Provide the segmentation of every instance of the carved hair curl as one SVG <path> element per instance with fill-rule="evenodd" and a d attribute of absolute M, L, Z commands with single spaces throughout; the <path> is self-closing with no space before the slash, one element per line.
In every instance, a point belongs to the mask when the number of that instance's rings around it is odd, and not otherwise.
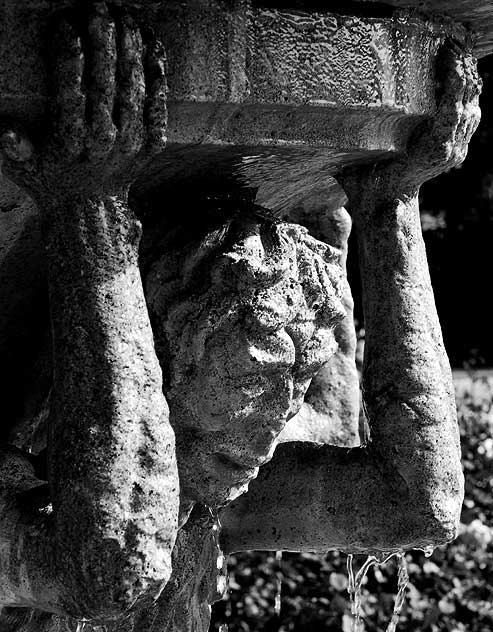
<path fill-rule="evenodd" d="M 147 281 L 147 294 L 158 350 L 163 367 L 166 395 L 173 400 L 180 395 L 190 415 L 190 420 L 181 420 L 187 425 L 207 425 L 207 407 L 202 404 L 208 396 L 220 399 L 220 391 L 199 393 L 200 405 L 189 386 L 197 385 L 200 372 L 214 372 L 215 366 L 210 357 L 217 353 L 220 365 L 230 367 L 229 379 L 238 380 L 238 388 L 243 388 L 248 376 L 262 371 L 270 364 L 285 373 L 292 385 L 291 394 L 295 406 L 289 405 L 286 415 L 291 416 L 297 412 L 311 378 L 336 350 L 332 329 L 346 315 L 341 301 L 343 273 L 339 264 L 340 254 L 338 250 L 311 237 L 306 229 L 298 225 L 273 221 L 254 215 L 245 215 L 224 223 L 199 238 L 187 242 L 185 229 L 178 229 L 163 245 L 163 255 L 151 266 Z M 226 344 L 228 338 L 240 336 L 242 331 L 248 338 L 248 359 L 238 339 L 237 358 L 232 358 L 236 345 Z M 222 406 L 215 402 L 214 411 L 223 411 L 229 417 L 234 416 L 234 411 L 228 411 L 228 402 Z"/>

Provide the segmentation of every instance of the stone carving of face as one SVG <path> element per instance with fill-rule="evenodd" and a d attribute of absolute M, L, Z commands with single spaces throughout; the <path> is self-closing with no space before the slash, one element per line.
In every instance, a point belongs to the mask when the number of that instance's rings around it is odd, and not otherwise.
<path fill-rule="evenodd" d="M 162 257 L 152 265 L 147 278 L 147 298 L 156 337 L 156 345 L 163 369 L 164 387 L 177 439 L 177 452 L 183 496 L 213 505 L 224 504 L 241 493 L 258 472 L 258 468 L 272 456 L 276 438 L 289 418 L 298 412 L 311 379 L 336 350 L 333 328 L 346 315 L 341 300 L 343 272 L 339 264 L 340 252 L 313 238 L 299 225 L 273 222 L 255 215 L 247 215 L 225 223 L 192 239 L 179 230 L 167 238 Z"/>

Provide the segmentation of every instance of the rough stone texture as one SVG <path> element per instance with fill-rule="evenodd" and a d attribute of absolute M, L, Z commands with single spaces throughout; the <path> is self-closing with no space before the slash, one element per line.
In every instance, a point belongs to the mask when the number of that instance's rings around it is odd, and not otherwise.
<path fill-rule="evenodd" d="M 278 447 L 271 463 L 261 470 L 259 478 L 251 484 L 249 492 L 226 509 L 222 515 L 224 547 L 227 551 L 255 549 L 314 550 L 340 549 L 352 552 L 397 550 L 445 543 L 455 537 L 463 495 L 455 406 L 451 378 L 441 340 L 421 237 L 416 197 L 402 199 L 396 191 L 382 191 L 379 186 L 383 183 L 370 172 L 365 182 L 363 200 L 349 196 L 359 222 L 365 222 L 359 235 L 365 254 L 362 264 L 365 284 L 366 348 L 365 386 L 364 395 L 373 438 L 368 448 L 348 452 L 340 448 L 289 444 Z M 305 498 L 304 511 L 299 511 L 299 498 Z M 370 211 L 371 221 L 364 216 Z"/>
<path fill-rule="evenodd" d="M 355 362 L 356 334 L 353 322 L 353 302 L 350 288 L 347 279 L 343 278 L 344 289 L 343 302 L 347 316 L 336 326 L 335 333 L 337 349 L 333 356 L 313 378 L 305 396 L 300 412 L 289 421 L 278 438 L 279 443 L 294 441 L 304 441 L 350 447 L 360 445 L 359 427 L 360 397 L 359 378 Z M 311 232 L 339 250 L 341 254 L 341 266 L 345 269 L 347 250 L 347 242 L 351 228 L 351 218 L 344 208 L 321 211 L 316 205 L 311 214 L 305 214 L 307 209 L 303 208 L 304 212 L 299 219 L 310 226 Z M 315 200 L 320 204 L 320 200 L 316 196 Z"/>
<path fill-rule="evenodd" d="M 171 143 L 229 143 L 254 145 L 303 144 L 331 147 L 339 152 L 361 150 L 387 150 L 403 146 L 402 118 L 404 114 L 420 116 L 432 113 L 434 108 L 433 75 L 433 56 L 443 36 L 443 29 L 419 20 L 393 20 L 324 15 L 298 15 L 292 12 L 258 8 L 250 12 L 247 2 L 227 3 L 211 0 L 187 3 L 169 2 L 162 6 L 153 22 L 168 51 L 170 112 L 168 135 Z M 27 4 L 4 0 L 0 7 L 5 43 L 1 55 L 3 67 L 14 70 L 2 74 L 0 110 L 4 115 L 14 115 L 30 122 L 43 118 L 47 93 L 45 68 L 41 58 L 50 16 L 50 6 L 39 6 L 26 19 Z M 17 72 L 19 55 L 25 48 L 28 72 Z M 20 49 L 8 46 L 12 33 L 16 33 Z M 366 132 L 357 134 L 363 124 Z"/>
<path fill-rule="evenodd" d="M 303 110 L 305 120 L 318 112 L 317 107 L 388 107 L 387 114 L 397 110 L 418 114 L 429 112 L 434 102 L 433 73 L 430 57 L 444 31 L 439 27 L 419 20 L 405 19 L 389 20 L 367 19 L 361 17 L 255 8 L 249 12 L 247 2 L 236 3 L 233 8 L 222 2 L 204 1 L 193 3 L 168 3 L 158 27 L 168 52 L 170 67 L 170 100 L 178 102 L 210 102 L 283 106 L 295 122 L 297 114 L 289 105 L 312 105 L 309 111 Z M 230 120 L 220 122 L 222 129 L 230 125 Z M 240 107 L 230 111 L 238 119 Z M 278 107 L 272 114 L 283 116 Z M 171 123 L 169 136 L 172 140 L 173 127 Z M 345 71 L 350 63 L 353 73 Z M 318 138 L 323 138 L 323 131 L 319 129 Z"/>
<path fill-rule="evenodd" d="M 383 3 L 397 7 L 414 10 L 435 16 L 439 20 L 447 17 L 462 23 L 472 30 L 474 34 L 474 52 L 478 57 L 482 57 L 493 52 L 493 6 L 489 0 L 383 0 Z M 382 3 L 382 0 L 364 0 L 366 1 Z"/>
<path fill-rule="evenodd" d="M 478 99 L 480 83 L 471 55 L 448 45 L 443 49 L 437 68 L 443 87 L 436 119 L 417 133 L 404 156 L 387 164 L 346 172 L 341 178 L 350 203 L 358 233 L 366 331 L 364 378 L 364 398 L 371 430 L 371 441 L 367 448 L 348 452 L 340 448 L 296 444 L 280 446 L 271 462 L 261 472 L 247 494 L 225 509 L 222 516 L 224 549 L 228 551 L 251 549 L 325 550 L 335 548 L 350 552 L 385 551 L 431 546 L 447 542 L 456 536 L 463 495 L 463 486 L 453 384 L 436 313 L 419 218 L 418 195 L 421 182 L 463 161 L 470 138 L 479 121 Z M 305 511 L 297 511 L 300 496 L 307 499 Z"/>
<path fill-rule="evenodd" d="M 434 55 L 449 30 L 459 42 L 464 37 L 454 25 L 450 27 L 410 18 L 368 17 L 313 14 L 255 7 L 250 11 L 248 2 L 223 3 L 215 0 L 198 0 L 190 3 L 166 2 L 152 20 L 167 49 L 169 86 L 168 148 L 138 187 L 145 204 L 147 190 L 165 182 L 177 187 L 183 182 L 225 181 L 231 178 L 245 186 L 259 189 L 257 202 L 274 210 L 289 208 L 344 164 L 377 161 L 393 151 L 404 151 L 409 134 L 422 117 L 434 114 Z M 47 39 L 51 42 L 50 24 L 56 3 L 50 2 L 23 3 L 5 0 L 0 5 L 0 15 L 4 36 L 0 41 L 2 68 L 15 70 L 22 56 L 24 72 L 3 73 L 0 78 L 0 114 L 19 118 L 37 134 L 45 128 L 47 81 L 46 65 L 42 60 Z M 19 44 L 15 49 L 8 45 L 14 35 Z M 338 61 L 347 55 L 347 64 Z"/>
<path fill-rule="evenodd" d="M 195 3 L 168 3 L 157 29 L 165 44 L 169 62 L 170 108 L 169 143 L 202 143 L 293 147 L 297 153 L 300 144 L 334 149 L 339 153 L 366 150 L 388 150 L 402 145 L 403 114 L 422 116 L 433 112 L 434 102 L 432 58 L 442 36 L 439 30 L 420 21 L 405 26 L 397 21 L 377 21 L 336 16 L 298 15 L 288 11 L 274 11 L 260 8 L 249 12 L 247 3 L 241 2 L 232 6 L 222 2 L 203 1 Z M 360 129 L 363 124 L 366 128 L 366 133 L 344 133 L 350 129 Z M 416 76 L 420 77 L 420 91 L 413 87 Z M 346 56 L 347 63 L 339 63 L 340 56 Z M 346 71 L 348 63 L 354 69 L 351 74 Z"/>
<path fill-rule="evenodd" d="M 28 481 L 38 487 L 35 475 L 3 477 L 1 527 L 3 543 L 0 570 L 3 605 L 32 606 L 73 616 L 104 619 L 118 616 L 144 592 L 156 595 L 171 573 L 171 552 L 176 538 L 179 501 L 173 430 L 168 421 L 168 408 L 162 392 L 162 376 L 155 352 L 138 264 L 139 225 L 126 203 L 126 190 L 134 172 L 162 148 L 166 106 L 157 48 L 149 47 L 144 58 L 139 31 L 128 17 L 114 22 L 103 3 L 97 3 L 88 23 L 85 55 L 88 95 L 82 93 L 81 37 L 67 20 L 61 22 L 53 44 L 55 54 L 53 108 L 55 115 L 51 138 L 36 151 L 16 127 L 2 129 L 3 168 L 18 184 L 31 191 L 41 207 L 47 260 L 53 340 L 53 395 L 49 418 L 48 465 L 49 496 L 22 497 Z M 1 451 L 2 468 L 9 473 L 28 469 L 30 457 L 7 447 Z M 110 115 L 116 111 L 116 126 Z"/>
<path fill-rule="evenodd" d="M 131 615 L 117 624 L 110 632 L 139 632 L 144 630 L 148 632 L 208 632 L 211 613 L 210 604 L 219 599 L 226 588 L 225 568 L 225 560 L 218 543 L 219 533 L 217 519 L 212 515 L 210 510 L 202 506 L 196 506 L 185 526 L 180 530 L 173 553 L 173 572 L 169 581 L 157 600 L 148 599 L 136 604 Z"/>
<path fill-rule="evenodd" d="M 162 255 L 147 273 L 147 296 L 159 355 L 165 372 L 164 389 L 172 411 L 171 420 L 177 432 L 177 447 L 183 495 L 211 504 L 223 503 L 237 496 L 270 457 L 275 440 L 288 418 L 298 412 L 311 379 L 336 350 L 333 328 L 344 318 L 345 310 L 341 302 L 343 277 L 339 251 L 309 236 L 307 230 L 297 225 L 274 221 L 246 207 L 236 219 L 197 227 L 192 235 L 189 228 L 179 227 L 161 242 Z"/>
<path fill-rule="evenodd" d="M 210 604 L 221 598 L 226 586 L 226 563 L 218 543 L 219 534 L 217 521 L 208 509 L 197 505 L 186 524 L 180 531 L 175 544 L 172 558 L 173 572 L 168 583 L 157 599 L 149 595 L 144 596 L 136 602 L 128 612 L 116 622 L 106 622 L 102 625 L 89 621 L 80 622 L 79 620 L 63 617 L 46 612 L 14 608 L 4 608 L 0 615 L 0 631 L 5 632 L 75 632 L 83 627 L 84 632 L 208 632 L 211 611 Z"/>
<path fill-rule="evenodd" d="M 434 113 L 434 56 L 448 29 L 459 41 L 465 37 L 454 28 L 412 18 L 367 17 L 313 14 L 256 7 L 251 11 L 247 2 L 224 3 L 213 0 L 202 0 L 188 3 L 168 2 L 162 5 L 152 23 L 166 45 L 169 73 L 169 101 L 168 148 L 137 188 L 148 190 L 156 180 L 178 186 L 180 180 L 188 183 L 231 178 L 251 188 L 258 188 L 258 202 L 274 210 L 289 208 L 342 165 L 362 161 L 375 161 L 405 148 L 410 132 L 423 117 Z M 0 8 L 5 37 L 1 41 L 10 42 L 10 32 L 23 41 L 15 51 L 6 44 L 2 54 L 3 68 L 15 68 L 17 54 L 27 48 L 25 67 L 34 73 L 3 73 L 1 89 L 0 112 L 5 115 L 15 115 L 31 126 L 44 118 L 47 89 L 45 67 L 40 61 L 54 3 L 35 3 L 33 10 L 36 18 L 26 19 L 26 4 L 5 0 Z M 22 28 L 27 20 L 31 30 Z"/>
<path fill-rule="evenodd" d="M 293 104 L 318 106 L 385 107 L 417 114 L 425 113 L 434 101 L 433 75 L 429 63 L 439 31 L 431 25 L 409 18 L 390 21 L 318 13 L 308 14 L 287 10 L 283 11 L 258 9 L 253 12 L 253 26 L 247 68 L 249 99 L 259 103 Z M 413 57 L 427 62 L 423 66 L 415 65 Z M 350 64 L 353 68 L 349 77 L 346 70 Z"/>
<path fill-rule="evenodd" d="M 197 501 L 221 505 L 240 493 L 271 455 L 277 433 L 303 403 L 326 422 L 355 412 L 354 330 L 337 323 L 351 312 L 350 295 L 342 280 L 348 218 L 333 199 L 325 217 L 306 217 L 296 206 L 339 171 L 359 234 L 368 341 L 365 374 L 365 400 L 372 428 L 371 445 L 357 450 L 294 443 L 280 446 L 247 493 L 224 511 L 224 541 L 228 550 L 251 548 L 389 550 L 442 543 L 454 536 L 462 489 L 456 422 L 449 370 L 435 314 L 417 212 L 418 187 L 423 181 L 461 162 L 477 120 L 478 80 L 462 26 L 407 16 L 336 16 L 205 0 L 160 4 L 153 24 L 166 43 L 169 71 L 165 72 L 164 51 L 135 25 L 143 14 L 95 5 L 89 14 L 68 12 L 56 31 L 46 30 L 54 3 L 30 5 L 4 0 L 0 5 L 3 33 L 0 54 L 4 68 L 17 68 L 7 36 L 17 32 L 28 72 L 0 76 L 0 112 L 22 118 L 35 132 L 29 140 L 17 125 L 2 123 L 0 138 L 4 172 L 32 193 L 39 205 L 46 249 L 53 332 L 53 393 L 50 362 L 41 362 L 44 383 L 36 389 L 27 381 L 28 405 L 5 424 L 4 434 L 24 448 L 36 446 L 36 457 L 9 445 L 0 449 L 1 604 L 9 604 L 0 623 L 14 630 L 58 630 L 77 627 L 72 617 L 88 617 L 97 632 L 105 625 L 122 632 L 152 629 L 205 630 L 217 572 L 217 532 Z M 8 291 L 15 270 L 36 227 L 36 214 L 21 208 L 14 188 L 1 203 L 14 214 L 0 251 Z M 149 232 L 138 260 L 139 225 L 127 205 L 127 187 L 137 182 L 131 197 Z M 30 328 L 26 304 L 13 301 L 0 314 L 7 327 L 19 313 Z M 39 349 L 25 360 L 31 377 L 50 340 L 40 335 Z M 17 606 L 34 606 L 57 614 L 22 617 Z M 172 422 L 176 429 L 181 492 L 180 516 Z M 142 268 L 156 339 L 155 349 L 138 263 Z M 34 256 L 25 276 L 39 282 Z M 334 351 L 334 362 L 308 383 Z M 346 390 L 336 396 L 333 385 L 344 378 Z M 49 429 L 48 469 L 42 435 Z M 292 223 L 296 214 L 316 235 Z M 299 498 L 307 498 L 307 512 L 299 513 Z M 170 400 L 170 420 L 162 388 Z"/>

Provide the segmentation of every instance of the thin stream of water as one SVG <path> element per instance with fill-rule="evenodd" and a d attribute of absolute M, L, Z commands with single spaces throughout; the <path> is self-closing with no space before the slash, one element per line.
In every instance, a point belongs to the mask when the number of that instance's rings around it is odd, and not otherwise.
<path fill-rule="evenodd" d="M 355 575 L 354 570 L 354 559 L 353 555 L 348 555 L 348 562 L 347 562 L 349 582 L 348 583 L 348 591 L 350 598 L 352 619 L 351 632 L 363 632 L 364 630 L 361 615 L 361 595 L 363 582 L 370 568 L 375 564 L 379 564 L 379 560 L 374 556 L 369 556 Z"/>
<path fill-rule="evenodd" d="M 398 557 L 398 590 L 395 601 L 392 617 L 385 632 L 395 632 L 398 624 L 401 611 L 405 601 L 406 590 L 409 582 L 406 557 L 404 552 L 399 553 L 381 554 L 379 557 L 369 556 L 356 574 L 354 570 L 354 556 L 349 554 L 347 559 L 348 581 L 348 591 L 350 598 L 352 619 L 351 632 L 364 632 L 363 622 L 361 616 L 361 602 L 362 584 L 370 568 L 375 565 L 381 565 L 387 562 L 393 557 Z M 424 552 L 428 558 L 433 552 L 433 547 L 428 547 Z"/>
<path fill-rule="evenodd" d="M 280 618 L 281 610 L 282 588 L 282 551 L 278 550 L 276 553 L 276 587 L 275 604 L 274 608 L 275 610 L 275 614 Z"/>
<path fill-rule="evenodd" d="M 208 509 L 213 522 L 213 526 L 212 527 L 213 531 L 218 532 L 220 532 L 222 526 L 219 518 L 219 514 L 218 510 L 209 506 Z"/>
<path fill-rule="evenodd" d="M 404 553 L 400 553 L 398 556 L 398 590 L 394 605 L 393 613 L 386 632 L 396 632 L 397 625 L 399 621 L 400 614 L 405 601 L 406 590 L 409 582 L 409 578 L 406 558 Z"/>
<path fill-rule="evenodd" d="M 216 587 L 216 591 L 219 596 L 223 597 L 227 593 L 229 588 L 228 575 L 227 563 L 224 554 L 220 553 L 218 556 L 216 563 L 217 563 L 217 571 L 218 571 L 216 580 L 217 582 Z"/>
<path fill-rule="evenodd" d="M 227 569 L 227 560 L 221 550 L 218 556 L 216 563 L 218 573 L 216 590 L 219 595 L 222 595 L 227 592 L 229 593 L 229 575 Z M 219 512 L 211 507 L 208 507 L 213 523 L 212 530 L 216 533 L 218 538 L 222 526 L 219 517 Z M 229 627 L 228 623 L 224 623 L 219 626 L 219 632 L 229 632 Z M 226 613 L 227 618 L 230 613 Z"/>

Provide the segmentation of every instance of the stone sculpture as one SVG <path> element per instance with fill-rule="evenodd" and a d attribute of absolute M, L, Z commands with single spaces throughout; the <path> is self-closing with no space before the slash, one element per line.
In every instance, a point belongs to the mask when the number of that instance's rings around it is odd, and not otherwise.
<path fill-rule="evenodd" d="M 20 468 L 24 477 L 36 477 L 26 457 L 8 450 L 2 523 L 6 546 L 1 575 L 14 604 L 89 617 L 110 616 L 148 589 L 157 593 L 171 572 L 171 552 L 174 544 L 178 512 L 178 480 L 172 432 L 138 267 L 139 226 L 125 202 L 129 183 L 146 158 L 164 145 L 165 81 L 161 54 L 150 46 L 147 51 L 145 93 L 140 32 L 126 17 L 116 26 L 103 3 L 98 3 L 89 19 L 87 35 L 91 57 L 81 55 L 81 36 L 63 19 L 54 37 L 54 129 L 39 153 L 14 129 L 4 128 L 1 141 L 4 153 L 3 170 L 31 193 L 40 206 L 47 259 L 53 342 L 53 387 L 49 416 L 49 496 L 54 508 L 53 514 L 35 503 L 9 505 L 17 480 L 8 472 Z M 118 127 L 113 124 L 110 113 L 114 100 L 118 108 Z M 82 92 L 83 70 L 87 70 L 87 97 Z"/>
<path fill-rule="evenodd" d="M 379 19 L 290 12 L 240 3 L 234 7 L 202 1 L 197 3 L 99 3 L 48 13 L 39 24 L 50 24 L 50 132 L 29 130 L 5 116 L 1 128 L 2 173 L 34 199 L 38 210 L 2 203 L 13 216 L 0 252 L 7 288 L 26 254 L 26 269 L 42 295 L 44 274 L 34 275 L 32 261 L 46 262 L 52 331 L 38 334 L 25 408 L 6 402 L 11 416 L 1 425 L 5 444 L 0 450 L 0 630 L 25 632 L 85 629 L 123 631 L 208 630 L 209 604 L 216 598 L 225 572 L 221 553 L 254 548 L 304 550 L 389 551 L 440 544 L 454 538 L 463 493 L 451 375 L 440 334 L 419 223 L 418 194 L 422 182 L 461 163 L 478 122 L 480 84 L 468 34 L 459 25 L 398 14 Z M 351 294 L 344 271 L 350 220 L 342 206 L 345 192 L 358 236 L 367 334 L 364 376 L 364 398 L 372 441 L 357 450 L 358 396 Z M 28 306 L 14 301 L 1 309 L 2 345 L 26 335 L 8 323 L 29 323 Z M 337 91 L 325 66 L 349 45 L 354 48 L 354 76 Z M 219 38 L 210 40 L 208 68 L 190 64 L 184 51 L 216 28 Z M 342 185 L 317 213 L 308 204 L 328 174 Z M 37 101 L 11 115 L 36 117 Z M 22 195 L 7 183 L 3 199 Z M 317 72 L 325 80 L 316 99 Z M 231 61 L 224 71 L 224 46 Z"/>

